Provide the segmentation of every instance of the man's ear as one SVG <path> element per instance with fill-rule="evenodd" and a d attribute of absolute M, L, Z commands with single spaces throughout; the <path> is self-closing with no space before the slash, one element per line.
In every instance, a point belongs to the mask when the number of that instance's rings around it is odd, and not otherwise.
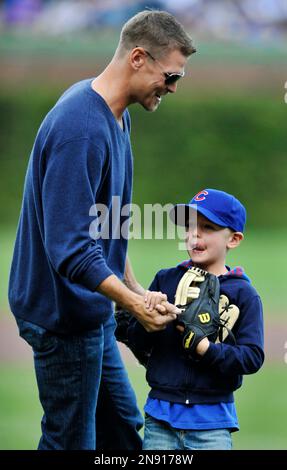
<path fill-rule="evenodd" d="M 146 60 L 146 54 L 143 48 L 141 47 L 137 47 L 133 49 L 132 50 L 130 54 L 130 64 L 133 69 L 136 70 L 142 67 L 144 64 Z"/>
<path fill-rule="evenodd" d="M 230 249 L 236 248 L 236 247 L 240 245 L 241 241 L 243 241 L 244 237 L 243 233 L 239 232 L 231 232 L 227 245 L 227 248 Z"/>

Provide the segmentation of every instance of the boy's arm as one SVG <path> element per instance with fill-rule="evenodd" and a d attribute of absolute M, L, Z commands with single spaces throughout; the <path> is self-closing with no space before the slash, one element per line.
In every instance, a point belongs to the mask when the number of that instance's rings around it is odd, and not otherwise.
<path fill-rule="evenodd" d="M 226 342 L 220 343 L 212 343 L 206 344 L 206 338 L 198 345 L 197 350 L 200 365 L 216 371 L 225 376 L 231 376 L 240 374 L 251 374 L 257 372 L 262 365 L 264 360 L 263 343 L 263 319 L 262 304 L 259 296 L 255 296 L 251 300 L 241 311 L 238 321 L 238 328 L 236 334 L 236 345 L 231 345 Z"/>
<path fill-rule="evenodd" d="M 126 260 L 124 276 L 124 283 L 129 289 L 138 294 L 142 296 L 144 296 L 145 292 L 145 289 L 140 285 L 136 279 L 130 262 L 128 257 L 127 255 Z"/>

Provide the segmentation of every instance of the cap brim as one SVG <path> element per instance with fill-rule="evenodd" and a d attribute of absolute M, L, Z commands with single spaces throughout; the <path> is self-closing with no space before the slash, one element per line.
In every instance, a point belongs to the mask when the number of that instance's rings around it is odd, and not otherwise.
<path fill-rule="evenodd" d="M 207 219 L 216 224 L 225 228 L 228 225 L 224 221 L 217 217 L 212 213 L 210 211 L 195 204 L 194 205 L 184 204 L 177 204 L 171 209 L 170 214 L 170 218 L 174 224 L 181 226 L 187 226 L 189 221 L 191 217 L 194 217 L 195 212 L 198 212 L 207 218 Z"/>

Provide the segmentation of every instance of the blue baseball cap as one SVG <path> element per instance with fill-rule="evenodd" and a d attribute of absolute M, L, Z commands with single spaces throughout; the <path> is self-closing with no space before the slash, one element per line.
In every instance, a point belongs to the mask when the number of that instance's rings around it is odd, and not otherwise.
<path fill-rule="evenodd" d="M 239 200 L 234 197 L 234 196 L 223 191 L 212 189 L 204 189 L 195 195 L 188 204 L 176 204 L 170 213 L 170 218 L 175 224 L 185 226 L 189 216 L 190 210 L 195 210 L 212 222 L 220 226 L 229 228 L 237 232 L 243 232 L 246 220 L 246 210 Z"/>

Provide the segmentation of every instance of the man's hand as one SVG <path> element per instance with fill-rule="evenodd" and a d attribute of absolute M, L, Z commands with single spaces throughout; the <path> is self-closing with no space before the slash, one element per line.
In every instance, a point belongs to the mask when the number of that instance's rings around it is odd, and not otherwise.
<path fill-rule="evenodd" d="M 167 324 L 177 319 L 177 315 L 182 312 L 175 306 L 167 301 L 162 301 L 162 304 L 157 304 L 156 308 L 152 309 L 147 309 L 144 299 L 140 297 L 137 302 L 130 311 L 144 327 L 148 332 L 153 332 L 162 330 L 166 328 Z"/>
<path fill-rule="evenodd" d="M 177 318 L 177 314 L 181 314 L 181 310 L 168 302 L 164 301 L 160 304 L 157 305 L 157 309 L 149 310 L 146 307 L 143 295 L 138 294 L 132 291 L 119 280 L 115 275 L 112 275 L 107 278 L 99 285 L 97 286 L 97 290 L 104 295 L 111 299 L 123 308 L 131 313 L 144 327 L 147 331 L 152 332 L 162 330 L 166 327 L 166 325 Z"/>
<path fill-rule="evenodd" d="M 129 259 L 127 257 L 124 278 L 124 284 L 134 293 L 144 297 L 144 306 L 140 301 L 140 306 L 138 306 L 138 299 L 136 302 L 136 307 L 133 301 L 131 307 L 127 307 L 132 299 L 130 295 L 124 297 L 125 302 L 121 304 L 131 312 L 145 328 L 148 331 L 157 331 L 165 328 L 168 323 L 176 319 L 176 315 L 181 311 L 167 301 L 167 296 L 160 292 L 145 291 L 142 286 L 138 283 L 134 275 Z"/>

